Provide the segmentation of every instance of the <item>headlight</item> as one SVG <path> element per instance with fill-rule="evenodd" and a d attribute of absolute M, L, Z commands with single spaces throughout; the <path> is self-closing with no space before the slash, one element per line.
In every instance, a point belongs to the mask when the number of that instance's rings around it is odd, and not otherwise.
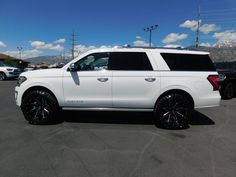
<path fill-rule="evenodd" d="M 13 69 L 11 69 L 7 68 L 7 71 L 13 71 Z"/>
<path fill-rule="evenodd" d="M 17 80 L 17 86 L 19 86 L 28 79 L 24 76 L 19 76 Z"/>

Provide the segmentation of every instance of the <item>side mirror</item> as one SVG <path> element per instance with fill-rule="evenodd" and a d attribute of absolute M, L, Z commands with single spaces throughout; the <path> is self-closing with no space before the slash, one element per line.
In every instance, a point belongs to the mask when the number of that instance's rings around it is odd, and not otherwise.
<path fill-rule="evenodd" d="M 77 70 L 75 66 L 75 63 L 71 63 L 68 69 L 68 71 L 73 72 L 75 72 Z"/>

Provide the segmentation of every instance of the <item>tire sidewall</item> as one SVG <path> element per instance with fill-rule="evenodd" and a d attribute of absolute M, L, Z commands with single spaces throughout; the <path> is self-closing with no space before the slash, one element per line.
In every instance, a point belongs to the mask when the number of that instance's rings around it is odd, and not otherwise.
<path fill-rule="evenodd" d="M 37 125 L 41 125 L 53 123 L 56 119 L 57 114 L 58 110 L 58 106 L 57 102 L 54 97 L 50 94 L 44 91 L 38 90 L 36 90 L 31 92 L 24 97 L 22 101 L 22 105 L 21 108 L 26 120 L 31 124 Z M 48 104 L 49 105 L 50 113 L 45 119 L 41 119 L 35 120 L 27 113 L 27 106 L 31 103 L 28 103 L 34 100 L 35 99 L 40 97 L 43 97 Z"/>
<path fill-rule="evenodd" d="M 187 128 L 189 124 L 191 117 L 192 113 L 192 109 L 193 110 L 189 101 L 186 97 L 180 94 L 172 93 L 167 95 L 166 95 L 160 98 L 157 102 L 155 106 L 154 112 L 155 122 L 158 127 L 166 129 L 180 129 Z M 168 96 L 174 97 L 182 100 L 185 106 L 187 111 L 186 114 L 185 118 L 181 126 L 176 126 L 178 125 L 172 126 L 168 125 L 162 120 L 163 118 L 161 113 L 161 109 L 163 102 L 167 100 L 168 98 Z"/>
<path fill-rule="evenodd" d="M 0 81 L 2 81 L 6 79 L 6 74 L 2 72 L 0 72 L 0 75 L 2 75 L 2 79 L 0 76 Z"/>
<path fill-rule="evenodd" d="M 234 95 L 233 84 L 232 83 L 228 83 L 225 87 L 224 91 L 224 95 L 223 98 L 226 99 L 232 99 Z M 232 90 L 232 92 L 229 96 L 229 94 Z"/>

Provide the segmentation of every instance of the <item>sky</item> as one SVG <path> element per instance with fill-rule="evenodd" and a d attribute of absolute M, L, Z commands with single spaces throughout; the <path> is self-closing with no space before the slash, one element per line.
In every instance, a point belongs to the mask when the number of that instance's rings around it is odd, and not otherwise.
<path fill-rule="evenodd" d="M 154 25 L 158 25 L 157 29 L 153 31 L 152 42 L 152 46 L 181 46 L 186 47 L 194 44 L 195 40 L 198 18 L 198 10 L 200 5 L 200 26 L 199 41 L 201 45 L 213 46 L 221 42 L 236 43 L 236 0 L 177 0 L 179 1 L 137 0 L 101 0 L 97 1 L 85 0 L 60 0 L 56 1 L 50 0 L 0 0 L 0 53 L 8 54 L 19 58 L 19 51 L 16 47 L 22 47 L 22 58 L 26 58 L 44 55 L 57 55 L 69 53 L 71 47 L 70 34 L 74 31 L 76 35 L 76 49 L 81 50 L 93 48 L 123 46 L 126 44 L 133 46 L 147 46 L 149 38 L 148 33 L 144 31 L 144 28 Z"/>

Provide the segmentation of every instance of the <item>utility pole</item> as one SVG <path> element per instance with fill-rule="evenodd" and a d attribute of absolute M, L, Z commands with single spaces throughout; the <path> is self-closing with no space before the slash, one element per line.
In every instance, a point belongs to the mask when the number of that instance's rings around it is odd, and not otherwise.
<path fill-rule="evenodd" d="M 200 6 L 199 4 L 198 11 L 198 16 L 197 20 L 198 20 L 197 26 L 196 37 L 196 48 L 200 47 L 199 46 L 199 38 L 200 24 L 200 15 L 201 17 L 200 10 Z"/>
<path fill-rule="evenodd" d="M 151 26 L 144 28 L 145 33 L 146 32 L 149 32 L 149 47 L 151 47 L 152 43 L 152 31 L 157 29 L 158 25 L 153 25 L 155 26 Z"/>
<path fill-rule="evenodd" d="M 20 60 L 22 57 L 21 58 L 22 54 L 23 47 L 17 47 L 17 48 L 19 51 Z"/>
<path fill-rule="evenodd" d="M 74 30 L 71 35 L 71 40 L 70 38 L 72 47 L 71 49 L 72 55 L 72 59 L 76 58 L 75 57 L 74 55 L 75 51 L 75 42 L 77 41 L 76 38 L 77 37 L 79 37 L 75 34 Z"/>

